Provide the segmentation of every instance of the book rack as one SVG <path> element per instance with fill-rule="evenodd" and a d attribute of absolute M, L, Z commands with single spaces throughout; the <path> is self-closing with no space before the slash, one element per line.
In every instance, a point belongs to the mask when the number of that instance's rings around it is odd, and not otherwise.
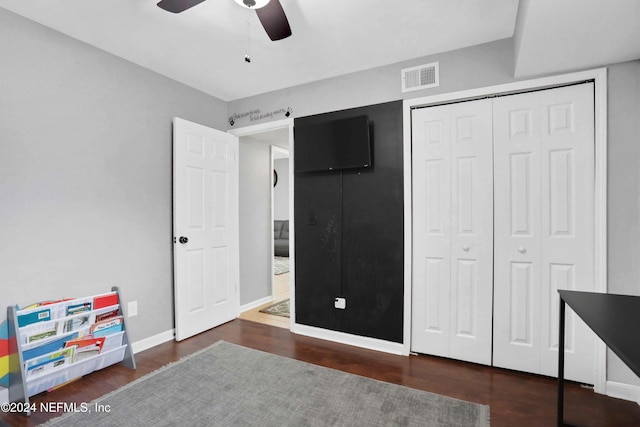
<path fill-rule="evenodd" d="M 29 397 L 119 362 L 132 370 L 136 367 L 121 306 L 118 287 L 112 287 L 111 292 L 92 296 L 65 300 L 49 304 L 21 309 L 9 305 L 7 315 L 10 344 L 12 351 L 9 360 L 9 401 L 14 402 L 24 402 L 25 415 L 31 415 Z"/>

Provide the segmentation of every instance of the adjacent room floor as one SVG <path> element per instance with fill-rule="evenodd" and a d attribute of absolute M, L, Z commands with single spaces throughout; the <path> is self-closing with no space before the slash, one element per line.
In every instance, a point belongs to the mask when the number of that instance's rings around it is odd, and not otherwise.
<path fill-rule="evenodd" d="M 238 318 L 289 329 L 290 327 L 290 318 L 259 312 L 264 308 L 272 305 L 288 298 L 290 295 L 289 283 L 290 273 L 286 273 L 282 274 L 274 275 L 275 299 L 254 309 L 244 312 Z"/>

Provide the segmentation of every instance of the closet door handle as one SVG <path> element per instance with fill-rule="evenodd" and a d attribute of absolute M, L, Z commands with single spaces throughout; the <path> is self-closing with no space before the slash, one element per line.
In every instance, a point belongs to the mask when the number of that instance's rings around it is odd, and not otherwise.
<path fill-rule="evenodd" d="M 518 246 L 518 251 L 523 254 L 526 253 L 526 248 L 522 246 L 520 246 L 519 248 Z"/>
<path fill-rule="evenodd" d="M 463 251 L 468 252 L 470 249 L 471 248 L 467 245 L 463 245 L 465 246 L 462 246 Z"/>

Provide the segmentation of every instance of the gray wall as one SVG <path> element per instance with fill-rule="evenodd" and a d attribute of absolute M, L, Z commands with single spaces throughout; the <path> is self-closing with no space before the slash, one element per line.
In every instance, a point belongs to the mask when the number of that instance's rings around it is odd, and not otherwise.
<path fill-rule="evenodd" d="M 276 171 L 278 176 L 278 180 L 277 184 L 274 188 L 274 220 L 289 220 L 289 161 L 288 157 L 283 159 L 276 159 L 274 162 L 274 168 Z"/>
<path fill-rule="evenodd" d="M 219 129 L 228 128 L 226 117 L 251 110 L 275 111 L 289 106 L 296 117 L 397 100 L 513 82 L 513 41 L 507 39 L 243 99 L 228 104 L 0 9 L 0 212 L 0 229 L 4 241 L 0 248 L 0 268 L 3 278 L 0 306 L 15 304 L 22 305 L 43 299 L 95 293 L 113 285 L 121 286 L 126 300 L 139 300 L 139 316 L 129 320 L 134 341 L 172 328 L 171 211 L 171 118 L 177 116 Z M 640 65 L 639 61 L 609 66 L 609 188 L 609 292 L 640 294 L 640 154 Z M 440 88 L 402 94 L 400 90 L 400 70 L 407 67 L 440 60 Z M 640 384 L 615 358 L 609 366 L 609 380 Z M 259 123 L 237 120 L 234 128 Z"/>
<path fill-rule="evenodd" d="M 229 102 L 229 116 L 253 110 L 270 111 L 291 107 L 292 113 L 291 117 L 299 117 L 392 101 L 495 85 L 513 81 L 513 51 L 511 38 L 498 41 L 399 63 L 290 88 Z M 432 89 L 405 93 L 401 93 L 401 69 L 436 61 L 440 62 L 440 87 Z M 270 119 L 250 121 L 249 116 L 235 120 L 234 128 L 261 123 Z M 284 119 L 284 115 L 272 119 Z"/>
<path fill-rule="evenodd" d="M 139 315 L 128 320 L 133 341 L 173 329 L 172 213 L 172 157 L 171 120 L 175 116 L 220 129 L 226 129 L 226 103 L 4 10 L 0 9 L 0 168 L 0 232 L 3 242 L 0 246 L 0 269 L 2 276 L 0 307 L 15 304 L 21 306 L 41 300 L 88 295 L 106 291 L 113 285 L 120 286 L 125 300 L 138 300 Z"/>
<path fill-rule="evenodd" d="M 294 118 L 399 99 L 406 99 L 483 87 L 513 82 L 513 39 L 499 41 L 467 48 L 331 79 L 235 101 L 229 103 L 229 114 L 258 109 L 265 111 L 274 111 L 283 106 L 291 106 Z M 601 64 L 608 67 L 608 286 L 609 293 L 616 293 L 640 295 L 640 194 L 640 83 L 640 60 L 618 64 Z M 440 87 L 402 94 L 400 88 L 400 69 L 429 62 L 440 61 Z M 613 381 L 640 385 L 640 380 L 614 355 L 609 353 L 608 379 Z M 247 125 L 241 121 L 235 127 Z"/>
<path fill-rule="evenodd" d="M 245 305 L 272 295 L 271 270 L 271 231 L 273 227 L 271 219 L 270 193 L 271 163 L 269 143 L 253 137 L 241 137 L 239 147 L 239 211 L 239 225 L 240 235 L 239 240 L 240 262 L 240 304 Z"/>

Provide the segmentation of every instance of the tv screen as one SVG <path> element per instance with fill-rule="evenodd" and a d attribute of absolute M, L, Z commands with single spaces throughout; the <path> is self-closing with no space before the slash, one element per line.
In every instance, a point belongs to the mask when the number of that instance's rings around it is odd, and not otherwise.
<path fill-rule="evenodd" d="M 306 125 L 299 125 L 294 128 L 294 139 L 295 145 L 294 158 L 295 172 L 327 171 L 356 168 L 365 168 L 371 166 L 371 153 L 369 133 L 369 124 L 367 116 L 358 116 L 356 117 Z"/>

